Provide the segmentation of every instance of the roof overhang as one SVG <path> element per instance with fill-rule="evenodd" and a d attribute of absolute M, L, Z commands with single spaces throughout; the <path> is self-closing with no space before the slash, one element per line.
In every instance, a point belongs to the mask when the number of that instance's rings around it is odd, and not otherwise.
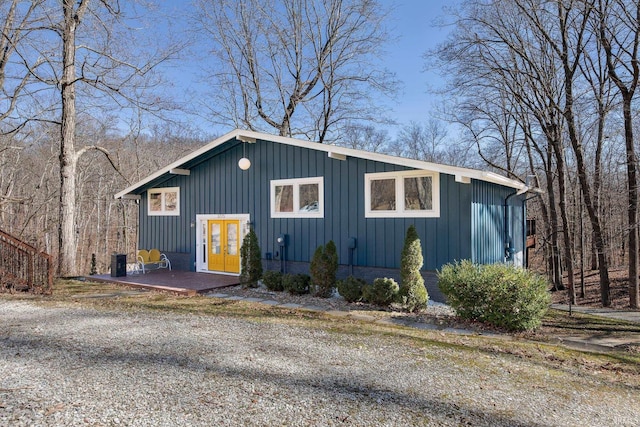
<path fill-rule="evenodd" d="M 530 190 L 527 185 L 519 181 L 507 178 L 496 173 L 446 165 L 377 153 L 370 152 L 332 145 L 300 140 L 288 137 L 278 136 L 252 131 L 236 129 L 220 137 L 130 186 L 113 196 L 117 199 L 123 198 L 166 174 L 176 173 L 187 174 L 188 170 L 184 165 L 223 144 L 233 139 L 243 142 L 254 143 L 259 140 L 264 140 L 313 150 L 326 152 L 328 157 L 340 160 L 345 160 L 349 157 L 359 158 L 414 168 L 420 170 L 425 170 L 447 174 L 455 176 L 457 182 L 469 184 L 474 179 L 513 188 L 523 193 Z"/>

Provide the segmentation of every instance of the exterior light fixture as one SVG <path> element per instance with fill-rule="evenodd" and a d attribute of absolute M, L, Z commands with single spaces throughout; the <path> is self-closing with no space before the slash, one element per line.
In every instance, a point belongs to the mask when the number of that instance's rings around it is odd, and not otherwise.
<path fill-rule="evenodd" d="M 251 161 L 247 158 L 246 157 L 242 157 L 238 162 L 238 166 L 242 171 L 247 170 L 249 169 L 251 165 Z"/>
<path fill-rule="evenodd" d="M 249 169 L 251 165 L 251 161 L 246 157 L 246 142 L 243 141 L 243 156 L 238 162 L 238 167 L 242 170 L 244 171 Z"/>

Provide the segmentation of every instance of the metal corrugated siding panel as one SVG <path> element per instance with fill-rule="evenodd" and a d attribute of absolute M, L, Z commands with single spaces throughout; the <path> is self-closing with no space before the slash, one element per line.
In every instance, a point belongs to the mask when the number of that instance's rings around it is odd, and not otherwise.
<path fill-rule="evenodd" d="M 502 261 L 504 256 L 503 245 L 504 234 L 503 215 L 503 207 L 504 199 L 508 194 L 498 188 L 498 187 L 474 180 L 472 183 L 473 191 L 472 214 L 472 245 L 473 249 L 472 258 L 473 262 L 482 264 Z"/>
<path fill-rule="evenodd" d="M 525 195 L 515 197 L 515 200 L 510 203 L 511 207 L 512 228 L 513 240 L 516 251 L 523 251 L 525 246 L 525 238 L 524 234 L 526 225 L 526 206 L 523 204 Z"/>
<path fill-rule="evenodd" d="M 472 180 L 473 191 L 472 214 L 472 261 L 480 264 L 504 262 L 505 237 L 504 208 L 505 199 L 515 190 L 490 183 Z M 524 212 L 523 205 L 524 195 L 511 197 L 508 202 L 511 235 L 516 251 L 522 251 L 524 246 L 523 237 L 523 222 Z"/>
<path fill-rule="evenodd" d="M 323 152 L 264 141 L 246 145 L 246 155 L 253 163 L 249 171 L 241 171 L 236 163 L 243 155 L 243 145 L 231 140 L 220 149 L 220 154 L 192 167 L 190 176 L 175 176 L 163 183 L 161 187 L 180 186 L 181 217 L 147 217 L 146 212 L 146 191 L 141 194 L 140 247 L 157 247 L 165 251 L 191 253 L 191 263 L 195 262 L 195 246 L 196 228 L 190 226 L 197 214 L 250 214 L 263 253 L 279 251 L 275 238 L 280 234 L 289 234 L 288 260 L 308 262 L 317 247 L 333 239 L 338 248 L 340 262 L 346 264 L 348 259 L 347 238 L 356 237 L 355 265 L 398 268 L 400 264 L 400 256 L 407 227 L 414 223 L 422 242 L 425 261 L 424 269 L 435 270 L 448 262 L 471 257 L 471 240 L 472 230 L 471 211 L 472 185 L 457 183 L 452 175 L 440 174 L 441 214 L 439 218 L 364 218 L 364 174 L 409 169 L 405 167 L 363 159 L 349 158 L 345 161 L 330 158 Z M 270 180 L 324 176 L 325 218 L 283 219 L 270 217 Z"/>
<path fill-rule="evenodd" d="M 189 226 L 189 222 L 188 218 L 185 214 L 188 205 L 184 197 L 183 190 L 186 186 L 184 176 L 176 176 L 165 183 L 162 187 L 180 187 L 181 190 L 180 203 L 181 216 L 155 216 L 151 217 L 147 216 L 147 205 L 146 192 L 143 196 L 140 202 L 141 213 L 139 243 L 140 248 L 159 248 L 162 250 L 170 250 L 164 248 L 169 248 L 178 252 L 188 252 L 191 245 L 191 240 L 180 231 Z M 146 221 L 141 220 L 146 217 Z"/>

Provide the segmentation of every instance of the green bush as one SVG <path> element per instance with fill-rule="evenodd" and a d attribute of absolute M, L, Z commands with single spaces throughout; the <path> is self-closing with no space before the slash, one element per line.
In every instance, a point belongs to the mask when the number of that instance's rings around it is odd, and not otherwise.
<path fill-rule="evenodd" d="M 284 274 L 282 277 L 283 288 L 290 293 L 296 295 L 308 294 L 310 291 L 310 276 L 303 274 Z"/>
<path fill-rule="evenodd" d="M 240 281 L 243 287 L 250 287 L 254 288 L 258 286 L 258 281 L 262 276 L 263 270 L 261 258 L 261 251 L 258 242 L 257 236 L 254 230 L 250 229 L 246 236 L 244 237 L 240 251 L 241 266 Z"/>
<path fill-rule="evenodd" d="M 410 313 L 427 308 L 428 298 L 428 294 L 420 270 L 423 265 L 423 261 L 422 250 L 420 240 L 414 225 L 411 225 L 407 230 L 404 245 L 401 256 L 400 282 L 399 301 Z"/>
<path fill-rule="evenodd" d="M 369 302 L 381 306 L 388 306 L 397 298 L 399 287 L 396 281 L 391 278 L 376 278 L 372 285 L 365 285 L 362 291 L 364 299 Z"/>
<path fill-rule="evenodd" d="M 337 282 L 337 288 L 340 295 L 348 302 L 354 302 L 362 299 L 363 287 L 367 284 L 364 280 L 357 278 L 353 276 L 349 276 L 345 279 Z"/>
<path fill-rule="evenodd" d="M 338 267 L 338 262 L 337 249 L 334 242 L 330 240 L 325 247 L 319 246 L 316 250 L 311 261 L 310 265 L 311 285 L 314 295 L 321 297 L 327 298 L 333 295 L 334 290 L 336 286 L 336 275 Z"/>
<path fill-rule="evenodd" d="M 438 286 L 446 297 L 448 302 L 460 317 L 485 323 L 511 330 L 530 330 L 538 327 L 549 306 L 550 300 L 547 280 L 539 275 L 520 268 L 504 264 L 476 265 L 466 260 L 443 266 L 438 275 Z"/>
<path fill-rule="evenodd" d="M 264 284 L 269 290 L 274 291 L 283 291 L 284 289 L 283 285 L 282 276 L 283 276 L 281 272 L 276 270 L 268 270 L 263 273 L 262 280 Z"/>

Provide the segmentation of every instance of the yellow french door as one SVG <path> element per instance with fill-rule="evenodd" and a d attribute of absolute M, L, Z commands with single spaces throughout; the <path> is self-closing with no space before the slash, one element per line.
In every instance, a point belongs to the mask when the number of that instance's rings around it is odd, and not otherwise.
<path fill-rule="evenodd" d="M 240 272 L 240 220 L 208 220 L 208 234 L 209 238 L 208 253 L 208 269 L 212 271 L 218 271 L 236 273 Z"/>

